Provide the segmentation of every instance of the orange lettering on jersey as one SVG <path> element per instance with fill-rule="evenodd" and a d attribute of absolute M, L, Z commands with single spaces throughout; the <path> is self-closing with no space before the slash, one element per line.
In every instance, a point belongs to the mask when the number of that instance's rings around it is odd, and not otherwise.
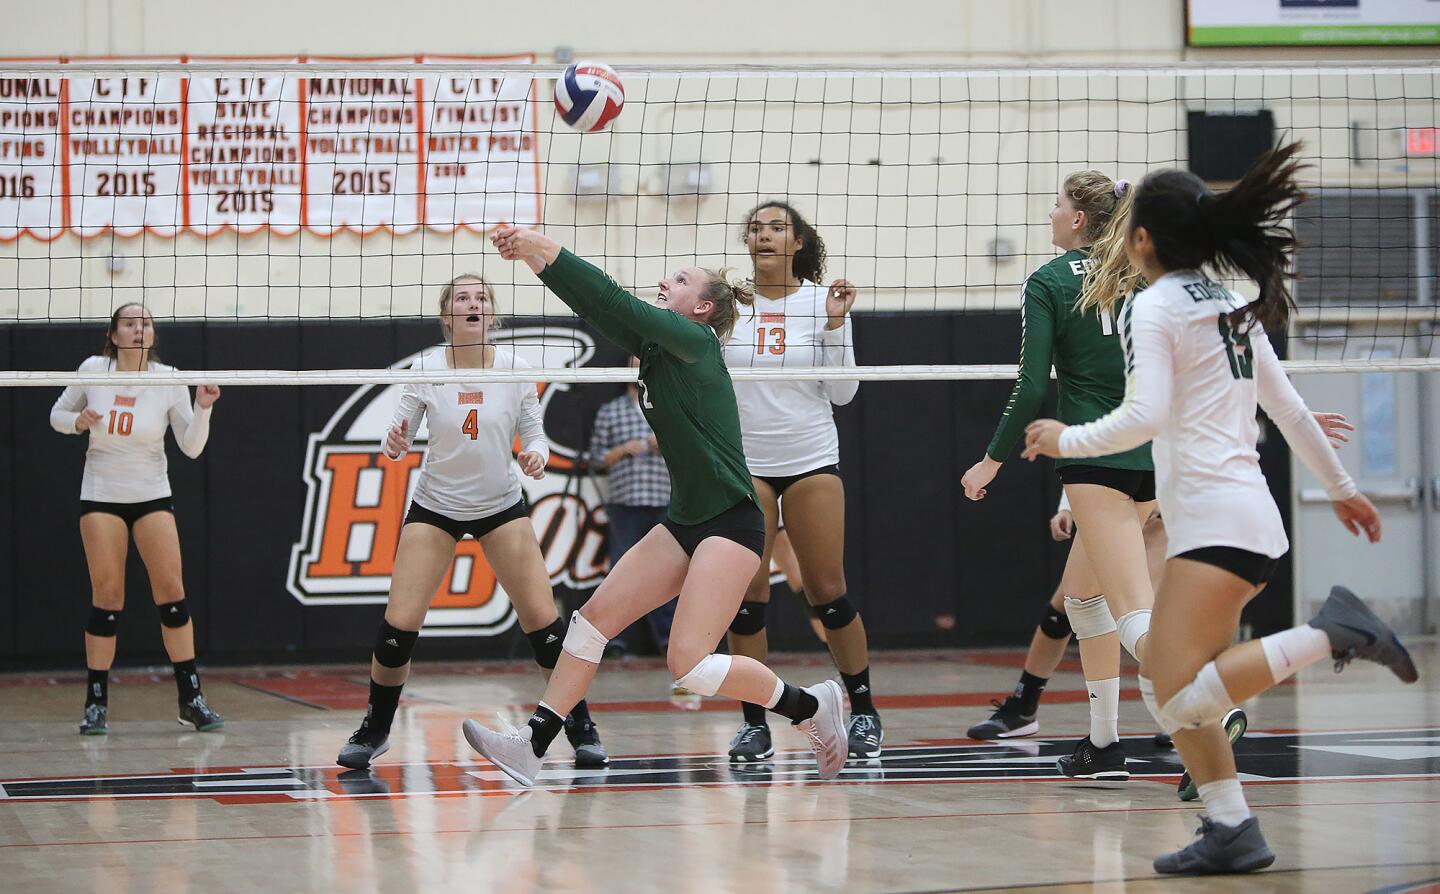
<path fill-rule="evenodd" d="M 484 404 L 484 396 L 483 392 L 458 392 L 458 405 L 480 404 Z"/>
<path fill-rule="evenodd" d="M 760 322 L 765 323 L 779 323 L 784 324 L 786 317 L 784 313 L 768 312 L 764 312 L 760 314 Z"/>
<path fill-rule="evenodd" d="M 118 407 L 134 407 L 136 404 L 136 398 L 132 396 L 115 395 L 114 400 L 114 405 Z"/>
<path fill-rule="evenodd" d="M 402 524 L 409 475 L 421 464 L 424 455 L 412 451 L 397 461 L 383 460 L 378 453 L 331 453 L 325 457 L 324 468 L 330 475 L 330 495 L 322 524 L 323 536 L 318 559 L 309 565 L 307 572 L 312 577 L 336 577 L 354 575 L 388 576 L 391 572 Z M 370 558 L 366 561 L 353 563 L 347 560 L 345 552 L 356 524 L 374 524 Z M 360 471 L 377 467 L 383 476 L 377 506 L 356 506 Z"/>

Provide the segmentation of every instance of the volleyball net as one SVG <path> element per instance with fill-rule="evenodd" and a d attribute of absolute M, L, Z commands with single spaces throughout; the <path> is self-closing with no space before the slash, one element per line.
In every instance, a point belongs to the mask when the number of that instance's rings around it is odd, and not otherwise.
<path fill-rule="evenodd" d="M 551 102 L 559 67 L 517 59 L 139 61 L 0 64 L 0 320 L 18 338 L 31 325 L 102 325 L 121 303 L 142 303 L 158 321 L 265 327 L 435 318 L 440 290 L 460 274 L 479 273 L 493 286 L 506 321 L 562 326 L 571 313 L 525 266 L 500 260 L 485 235 L 501 222 L 537 226 L 644 298 L 674 269 L 687 266 L 752 268 L 742 235 L 748 211 L 767 200 L 785 200 L 806 215 L 826 243 L 826 281 L 844 277 L 858 288 L 855 314 L 960 315 L 1014 312 L 1027 275 L 1057 255 L 1047 217 L 1062 178 L 1084 168 L 1133 181 L 1165 166 L 1191 169 L 1222 187 L 1265 144 L 1302 140 L 1308 199 L 1292 220 L 1299 240 L 1288 362 L 1293 371 L 1440 369 L 1436 346 L 1439 189 L 1440 64 L 882 67 L 616 66 L 627 94 L 624 111 L 607 131 L 584 135 L 565 126 Z M 392 369 L 379 357 L 373 369 L 192 368 L 174 381 L 267 384 L 439 381 L 447 372 Z M 858 369 L 795 367 L 733 370 L 737 378 L 1007 378 L 1014 366 L 985 364 L 869 365 L 861 343 Z M 620 381 L 634 376 L 624 368 L 578 368 L 570 346 L 529 343 L 527 381 Z M 78 375 L 68 357 L 0 371 L 0 385 L 58 385 L 115 374 Z"/>

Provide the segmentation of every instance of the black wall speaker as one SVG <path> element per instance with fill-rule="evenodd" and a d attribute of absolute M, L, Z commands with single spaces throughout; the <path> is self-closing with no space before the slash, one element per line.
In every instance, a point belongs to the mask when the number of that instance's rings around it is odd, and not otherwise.
<path fill-rule="evenodd" d="M 1215 113 L 1192 111 L 1188 113 L 1188 150 L 1191 171 L 1206 181 L 1237 181 L 1257 159 L 1274 145 L 1274 117 L 1268 109 L 1249 113 Z"/>

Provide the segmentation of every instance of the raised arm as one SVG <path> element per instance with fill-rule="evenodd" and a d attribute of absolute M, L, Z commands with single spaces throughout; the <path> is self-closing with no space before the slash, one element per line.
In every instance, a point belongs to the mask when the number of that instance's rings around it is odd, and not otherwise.
<path fill-rule="evenodd" d="M 852 323 L 849 312 L 855 300 L 856 290 L 847 280 L 839 279 L 832 283 L 827 290 L 826 307 L 828 318 L 826 326 L 822 328 L 819 334 L 821 349 L 821 364 L 826 366 L 847 367 L 856 367 Z M 823 380 L 823 386 L 827 397 L 833 405 L 843 406 L 851 402 L 858 391 L 859 380 L 832 380 Z"/>
<path fill-rule="evenodd" d="M 392 424 L 381 444 L 382 454 L 393 460 L 397 460 L 407 453 L 411 445 L 425 414 L 425 403 L 420 397 L 415 385 L 407 384 L 402 387 L 401 397 L 392 420 Z"/>
<path fill-rule="evenodd" d="M 525 261 L 547 287 L 580 316 L 595 325 L 624 349 L 638 356 L 645 342 L 653 342 L 688 364 L 701 358 L 716 338 L 706 325 L 688 320 L 675 313 L 642 301 L 621 287 L 600 269 L 562 248 L 553 239 L 525 228 L 508 227 L 499 229 L 492 238 L 505 259 Z"/>
<path fill-rule="evenodd" d="M 193 459 L 201 454 L 208 441 L 213 403 L 219 395 L 219 388 L 215 386 L 200 386 L 197 390 L 193 411 L 188 387 L 180 385 L 175 387 L 171 403 L 167 411 L 168 422 L 180 449 L 187 456 Z"/>
<path fill-rule="evenodd" d="M 1108 415 L 1091 423 L 1066 428 L 1059 438 L 1059 457 L 1092 457 L 1124 452 L 1152 440 L 1159 433 L 1169 414 L 1173 388 L 1175 339 L 1166 324 L 1165 310 L 1158 302 L 1131 300 L 1122 313 L 1121 328 L 1127 351 L 1126 391 L 1122 404 Z M 1128 337 L 1125 324 L 1129 320 Z"/>

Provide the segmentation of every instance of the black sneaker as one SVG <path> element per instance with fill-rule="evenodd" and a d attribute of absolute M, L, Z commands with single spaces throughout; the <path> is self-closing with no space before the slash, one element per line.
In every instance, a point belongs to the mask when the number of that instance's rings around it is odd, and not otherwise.
<path fill-rule="evenodd" d="M 1389 626 L 1381 620 L 1354 594 L 1345 587 L 1334 586 L 1318 614 L 1307 623 L 1324 632 L 1330 640 L 1336 673 L 1340 671 L 1352 660 L 1357 658 L 1377 663 L 1389 669 L 1404 683 L 1414 683 L 1418 678 L 1418 673 L 1411 657 Z"/>
<path fill-rule="evenodd" d="M 1059 757 L 1056 768 L 1066 777 L 1085 779 L 1118 780 L 1128 780 L 1130 775 L 1127 768 L 1125 751 L 1119 740 L 1101 748 L 1096 747 L 1087 735 L 1077 744 L 1072 755 Z"/>
<path fill-rule="evenodd" d="M 1241 738 L 1248 727 L 1248 717 L 1242 709 L 1235 707 L 1226 713 L 1222 721 L 1227 737 L 1232 745 Z M 1187 769 L 1182 775 L 1177 786 L 1177 795 L 1181 801 L 1192 801 L 1198 798 L 1198 789 Z"/>
<path fill-rule="evenodd" d="M 83 719 L 79 727 L 79 734 L 88 736 L 107 735 L 108 731 L 108 709 L 106 705 L 89 704 L 85 706 Z"/>
<path fill-rule="evenodd" d="M 1153 738 L 1153 746 L 1157 749 L 1173 749 L 1174 745 L 1172 736 L 1164 732 L 1157 732 Z"/>
<path fill-rule="evenodd" d="M 361 727 L 354 733 L 340 751 L 336 763 L 352 770 L 367 770 L 374 759 L 379 757 L 389 750 L 388 733 L 378 733 L 363 722 Z"/>
<path fill-rule="evenodd" d="M 180 704 L 178 722 L 184 725 L 191 725 L 197 730 L 203 732 L 215 731 L 224 727 L 224 719 L 209 706 L 203 695 L 196 695 L 192 700 Z"/>
<path fill-rule="evenodd" d="M 1213 821 L 1202 815 L 1197 840 L 1184 848 L 1155 858 L 1153 865 L 1156 872 L 1167 874 L 1211 874 L 1249 872 L 1269 867 L 1277 857 L 1269 848 L 1258 827 L 1258 819 L 1252 816 L 1233 828 Z"/>
<path fill-rule="evenodd" d="M 1027 715 L 1022 713 L 1019 699 L 1012 695 L 1006 698 L 1003 703 L 992 700 L 991 703 L 996 709 L 989 719 L 973 726 L 967 732 L 967 736 L 972 739 L 987 740 L 1032 736 L 1037 733 L 1039 728 L 1035 713 Z"/>
<path fill-rule="evenodd" d="M 766 724 L 753 725 L 744 722 L 730 742 L 729 758 L 732 763 L 748 763 L 766 760 L 774 755 L 770 729 Z"/>
<path fill-rule="evenodd" d="M 861 713 L 852 716 L 848 729 L 848 758 L 865 760 L 879 758 L 884 735 L 883 728 L 878 715 Z"/>
<path fill-rule="evenodd" d="M 578 769 L 599 769 L 608 765 L 609 758 L 598 734 L 598 730 L 593 721 L 577 722 L 571 716 L 567 716 L 564 724 L 566 736 L 572 746 L 575 756 L 574 766 Z"/>

